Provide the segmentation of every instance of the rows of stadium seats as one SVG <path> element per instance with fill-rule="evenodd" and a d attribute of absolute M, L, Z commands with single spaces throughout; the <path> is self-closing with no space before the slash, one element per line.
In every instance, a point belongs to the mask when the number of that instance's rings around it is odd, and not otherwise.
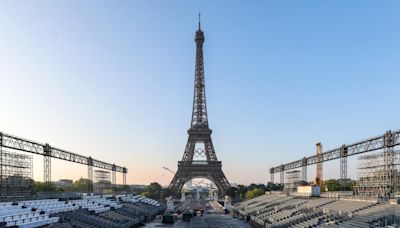
<path fill-rule="evenodd" d="M 345 211 L 353 213 L 363 209 L 368 208 L 372 206 L 377 204 L 377 202 L 368 202 L 354 201 L 340 200 L 335 202 L 334 202 L 325 206 L 324 205 L 324 210 L 328 211 L 326 212 L 335 211 Z"/>
<path fill-rule="evenodd" d="M 250 215 L 256 212 L 263 211 L 263 209 L 264 209 L 271 206 L 272 205 L 278 205 L 282 203 L 289 202 L 293 199 L 293 196 L 278 195 L 276 196 L 270 197 L 262 201 L 245 207 L 245 210 L 246 214 Z"/>
<path fill-rule="evenodd" d="M 117 195 L 116 197 L 121 201 L 125 202 L 134 203 L 140 201 L 140 200 L 142 197 L 138 195 L 135 195 L 129 194 L 127 195 Z"/>
<path fill-rule="evenodd" d="M 100 213 L 99 216 L 101 217 L 110 219 L 119 223 L 123 223 L 127 221 L 132 221 L 133 224 L 135 224 L 139 223 L 139 217 L 135 216 L 132 216 L 121 214 L 115 211 L 106 211 L 108 212 Z"/>
<path fill-rule="evenodd" d="M 128 208 L 124 210 L 131 210 L 136 212 L 137 214 L 144 215 L 146 221 L 149 221 L 153 219 L 159 213 L 159 209 L 157 209 L 157 208 L 143 203 L 137 202 L 133 204 L 127 203 L 123 203 L 124 208 Z"/>
<path fill-rule="evenodd" d="M 400 206 L 396 204 L 382 203 L 378 204 L 378 202 L 353 199 L 354 200 L 341 200 L 330 198 L 316 198 L 292 197 L 281 194 L 279 198 L 271 195 L 265 195 L 254 199 L 249 202 L 242 203 L 233 207 L 234 215 L 249 220 L 254 227 L 348 227 L 370 227 L 374 226 L 378 227 L 390 224 L 399 223 L 400 219 Z"/>
<path fill-rule="evenodd" d="M 109 195 L 83 194 L 80 199 L 74 199 L 70 200 L 66 199 L 52 199 L 30 200 L 0 203 L 0 227 L 9 227 L 13 226 L 24 227 L 37 227 L 52 224 L 52 227 L 66 228 L 73 227 L 130 227 L 153 218 L 164 210 L 166 206 L 154 200 L 143 197 L 131 195 L 124 195 L 124 197 L 116 197 Z"/>
<path fill-rule="evenodd" d="M 244 201 L 236 205 L 235 204 L 235 208 L 244 210 L 245 208 L 253 205 L 253 206 L 260 202 L 264 202 L 263 201 L 272 197 L 276 197 L 278 195 L 272 194 L 266 194 L 261 196 L 245 201 Z"/>
<path fill-rule="evenodd" d="M 253 203 L 245 205 L 246 206 L 241 207 L 241 209 L 233 209 L 242 217 L 246 217 L 254 214 L 257 213 L 263 212 L 269 208 L 275 205 L 278 205 L 284 202 L 287 202 L 294 198 L 293 197 L 293 196 L 280 195 L 276 194 L 272 194 L 265 197 L 261 196 L 258 201 L 253 201 Z"/>
<path fill-rule="evenodd" d="M 112 211 L 97 214 L 91 213 L 86 210 L 79 209 L 79 210 L 72 211 L 60 214 L 59 216 L 62 220 L 67 221 L 75 227 L 102 227 L 107 228 L 105 227 L 116 228 L 125 228 L 131 227 L 138 223 L 138 221 L 134 219 L 128 218 L 130 217 L 120 215 L 117 217 L 111 216 L 117 214 L 112 213 Z"/>
<path fill-rule="evenodd" d="M 17 204 L 27 207 L 29 207 L 39 209 L 44 211 L 50 214 L 75 210 L 79 208 L 79 206 L 75 205 L 73 205 L 73 203 L 65 201 L 60 201 L 57 199 L 47 199 L 43 200 L 37 200 L 21 201 Z"/>
<path fill-rule="evenodd" d="M 400 210 L 400 206 L 396 204 L 395 205 L 386 203 L 381 203 L 383 204 L 378 204 L 363 210 L 356 212 L 350 217 L 338 222 L 321 224 L 319 227 L 383 227 L 389 224 L 394 224 L 394 223 L 398 224 L 400 220 L 399 214 Z"/>
<path fill-rule="evenodd" d="M 321 198 L 319 199 L 293 199 L 285 202 L 279 205 L 267 208 L 264 212 L 256 214 L 255 217 L 262 220 L 263 222 L 267 220 L 272 217 L 271 221 L 276 217 L 278 218 L 283 216 L 279 212 L 283 212 L 288 209 L 295 208 L 295 210 L 292 210 L 291 213 L 294 214 L 298 212 L 299 211 L 306 211 L 303 209 L 318 208 L 324 205 L 334 202 L 336 200 Z"/>
<path fill-rule="evenodd" d="M 98 196 L 83 196 L 82 199 L 70 201 L 75 205 L 76 205 L 80 208 L 87 209 L 88 211 L 92 211 L 95 213 L 99 213 L 107 211 L 111 210 L 110 209 L 110 207 L 117 208 L 122 207 L 117 202 L 112 200 L 108 199 L 104 196 L 96 195 Z"/>
<path fill-rule="evenodd" d="M 17 203 L 8 202 L 0 204 L 0 226 L 5 227 L 10 227 L 14 226 L 23 227 L 35 227 L 42 226 L 58 222 L 59 217 L 54 217 L 50 218 L 49 214 L 42 211 L 38 211 L 34 209 Z"/>
<path fill-rule="evenodd" d="M 336 201 L 326 201 L 327 199 L 321 198 L 323 199 L 318 199 L 310 200 L 311 204 L 305 203 L 299 207 L 297 207 L 290 209 L 285 209 L 271 215 L 263 217 L 265 224 L 269 224 L 273 227 L 286 227 L 292 225 L 301 223 L 308 227 L 308 220 L 310 224 L 324 224 L 337 223 L 347 219 L 349 214 L 374 206 L 377 203 L 373 202 L 345 201 L 340 200 Z M 325 200 L 326 204 L 318 205 L 318 204 L 321 200 Z M 316 206 L 312 206 L 312 204 L 316 204 Z"/>
<path fill-rule="evenodd" d="M 160 204 L 158 201 L 148 198 L 137 195 L 128 194 L 126 195 L 117 195 L 116 197 L 122 201 L 124 202 L 128 202 L 133 203 L 140 202 L 151 205 L 159 208 Z"/>
<path fill-rule="evenodd" d="M 261 196 L 245 201 L 244 201 L 235 205 L 236 208 L 239 209 L 243 209 L 244 207 L 249 205 L 252 204 L 262 201 L 265 198 L 267 198 L 272 196 L 272 194 L 266 194 Z"/>
<path fill-rule="evenodd" d="M 258 212 L 257 212 L 256 216 L 261 219 L 263 219 L 267 217 L 273 217 L 275 214 L 275 216 L 281 211 L 289 209 L 296 207 L 299 208 L 299 206 L 308 202 L 309 202 L 309 200 L 301 199 L 292 199 L 284 201 L 283 202 L 283 203 L 278 204 L 278 202 L 274 205 L 267 207 L 262 210 Z"/>

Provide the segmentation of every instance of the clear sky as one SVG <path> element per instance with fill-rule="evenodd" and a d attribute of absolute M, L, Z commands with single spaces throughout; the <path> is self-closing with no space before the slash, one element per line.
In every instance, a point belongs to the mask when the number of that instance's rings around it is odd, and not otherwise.
<path fill-rule="evenodd" d="M 177 161 L 182 158 L 191 116 L 195 55 L 194 35 L 196 28 L 198 11 L 202 12 L 202 27 L 205 33 L 205 69 L 209 122 L 218 159 L 223 161 L 223 169 L 229 181 L 236 183 L 266 182 L 269 178 L 268 168 L 315 153 L 315 143 L 321 141 L 326 149 L 381 134 L 386 130 L 399 128 L 400 97 L 400 1 L 341 0 L 323 1 L 230 1 L 154 1 L 0 1 L 0 131 L 20 136 L 128 167 L 128 183 L 150 183 L 154 180 L 167 185 L 172 178 L 170 173 L 163 171 L 162 166 L 177 170 Z M 53 159 L 52 179 L 87 177 L 86 167 Z M 339 177 L 339 163 L 335 161 L 325 164 L 325 178 Z M 42 157 L 34 157 L 34 179 L 42 180 Z M 355 178 L 356 158 L 351 158 L 350 177 Z M 309 180 L 314 174 L 314 166 L 309 171 Z"/>

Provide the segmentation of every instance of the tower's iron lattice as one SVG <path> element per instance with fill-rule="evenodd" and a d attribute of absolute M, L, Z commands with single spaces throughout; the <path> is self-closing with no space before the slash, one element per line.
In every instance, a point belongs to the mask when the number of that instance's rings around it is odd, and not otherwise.
<path fill-rule="evenodd" d="M 185 183 L 194 178 L 205 178 L 215 183 L 221 194 L 225 195 L 230 186 L 230 185 L 222 170 L 222 165 L 221 161 L 218 161 L 211 138 L 212 131 L 208 125 L 208 120 L 206 104 L 205 87 L 203 52 L 204 35 L 199 22 L 199 26 L 195 36 L 196 50 L 196 60 L 195 73 L 194 92 L 192 116 L 190 129 L 188 131 L 188 139 L 182 160 L 178 162 L 178 169 L 169 186 L 169 189 L 175 194 L 179 193 Z"/>

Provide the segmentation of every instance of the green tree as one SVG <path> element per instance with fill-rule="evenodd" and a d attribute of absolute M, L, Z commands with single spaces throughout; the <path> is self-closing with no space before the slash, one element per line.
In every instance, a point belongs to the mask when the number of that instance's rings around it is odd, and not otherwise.
<path fill-rule="evenodd" d="M 355 181 L 349 179 L 345 180 L 340 180 L 331 179 L 323 181 L 323 186 L 321 190 L 323 193 L 326 189 L 329 191 L 352 191 L 355 184 Z"/>
<path fill-rule="evenodd" d="M 88 189 L 88 184 L 89 180 L 84 178 L 81 178 L 79 179 L 73 183 L 73 190 L 79 192 L 86 192 Z"/>
<path fill-rule="evenodd" d="M 333 179 L 328 179 L 330 180 L 325 180 L 323 181 L 323 185 L 321 191 L 324 192 L 325 192 L 327 188 L 328 191 L 340 191 L 340 186 L 337 180 Z"/>
<path fill-rule="evenodd" d="M 35 181 L 33 183 L 33 193 L 35 194 L 39 192 L 43 192 L 44 190 L 44 184 L 43 182 Z M 54 183 L 50 183 L 49 186 L 48 191 L 57 192 L 61 192 L 65 191 L 64 189 L 60 187 L 55 185 Z"/>
<path fill-rule="evenodd" d="M 145 190 L 141 195 L 145 197 L 157 200 L 160 200 L 161 198 L 162 192 L 163 190 L 160 184 L 156 182 L 154 182 L 147 186 L 146 186 Z"/>
<path fill-rule="evenodd" d="M 238 185 L 238 191 L 237 195 L 238 193 L 238 198 L 242 200 L 246 199 L 245 198 L 245 195 L 248 190 L 249 190 L 247 186 L 242 185 Z"/>
<path fill-rule="evenodd" d="M 343 182 L 345 183 L 340 183 L 340 186 L 342 187 L 340 187 L 342 191 L 353 191 L 353 187 L 356 185 L 356 181 L 352 180 L 348 180 L 348 181 Z"/>
<path fill-rule="evenodd" d="M 281 184 L 275 184 L 271 182 L 268 182 L 267 186 L 266 187 L 266 191 L 279 191 L 283 190 L 283 187 L 285 187 Z"/>
<path fill-rule="evenodd" d="M 234 187 L 231 187 L 228 189 L 226 194 L 232 198 L 233 199 L 235 199 L 239 197 L 239 192 L 238 188 Z"/>
<path fill-rule="evenodd" d="M 255 188 L 253 189 L 252 189 L 246 192 L 245 196 L 247 200 L 260 196 L 265 194 L 265 192 L 260 188 Z"/>

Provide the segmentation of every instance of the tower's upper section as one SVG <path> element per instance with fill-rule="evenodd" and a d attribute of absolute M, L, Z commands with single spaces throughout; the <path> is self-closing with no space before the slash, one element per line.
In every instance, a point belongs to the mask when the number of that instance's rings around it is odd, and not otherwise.
<path fill-rule="evenodd" d="M 204 42 L 204 34 L 202 30 L 201 29 L 200 14 L 199 15 L 198 30 L 196 31 L 195 40 L 197 46 L 200 42 L 201 46 Z"/>
<path fill-rule="evenodd" d="M 200 128 L 204 128 L 208 129 L 208 121 L 206 103 L 205 88 L 204 69 L 203 52 L 204 34 L 201 29 L 200 18 L 200 13 L 199 15 L 199 22 L 198 29 L 195 36 L 196 48 L 196 58 L 195 73 L 194 94 L 192 116 L 191 129 Z"/>

